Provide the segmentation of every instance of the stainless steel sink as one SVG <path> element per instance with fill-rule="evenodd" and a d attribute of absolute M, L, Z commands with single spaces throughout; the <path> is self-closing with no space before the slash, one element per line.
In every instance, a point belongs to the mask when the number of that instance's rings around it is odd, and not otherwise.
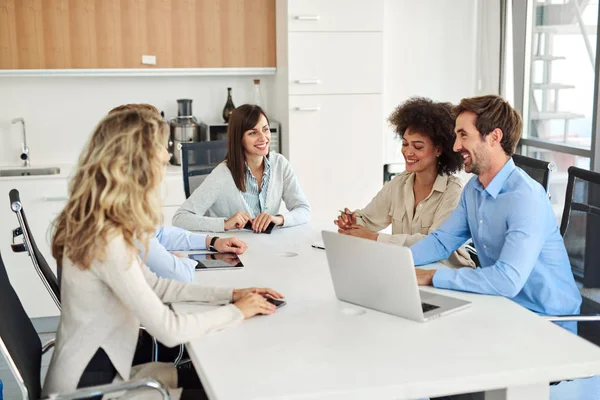
<path fill-rule="evenodd" d="M 22 168 L 12 168 L 0 169 L 0 177 L 19 176 L 28 176 L 51 175 L 55 175 L 60 173 L 60 167 L 35 168 L 27 167 Z"/>

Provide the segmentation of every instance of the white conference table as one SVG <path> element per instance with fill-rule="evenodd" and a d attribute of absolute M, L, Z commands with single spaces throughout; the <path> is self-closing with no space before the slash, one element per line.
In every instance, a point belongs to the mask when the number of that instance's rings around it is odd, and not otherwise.
<path fill-rule="evenodd" d="M 238 236 L 250 245 L 241 259 L 246 266 L 241 270 L 196 272 L 196 282 L 209 286 L 247 287 L 252 286 L 272 287 L 285 295 L 288 303 L 271 316 L 257 316 L 233 327 L 203 336 L 187 344 L 188 352 L 210 398 L 214 400 L 265 399 L 413 399 L 459 393 L 486 391 L 486 400 L 540 400 L 549 398 L 549 382 L 600 375 L 600 348 L 541 318 L 508 299 L 427 288 L 472 301 L 471 308 L 425 323 L 419 323 L 338 301 L 333 290 L 324 250 L 312 248 L 311 244 L 320 239 L 320 231 L 312 225 L 273 230 L 272 235 L 234 232 L 220 236 Z M 177 313 L 207 308 L 196 304 L 173 304 Z"/>

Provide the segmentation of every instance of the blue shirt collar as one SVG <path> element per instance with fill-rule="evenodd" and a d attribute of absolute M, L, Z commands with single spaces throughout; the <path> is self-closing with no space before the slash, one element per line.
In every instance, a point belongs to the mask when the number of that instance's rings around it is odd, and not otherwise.
<path fill-rule="evenodd" d="M 516 167 L 511 156 L 503 167 L 496 175 L 492 180 L 488 186 L 484 189 L 479 179 L 475 179 L 474 186 L 479 191 L 485 190 L 489 195 L 495 199 L 498 195 L 507 179 Z"/>
<path fill-rule="evenodd" d="M 271 167 L 271 163 L 269 155 L 271 154 L 266 155 L 268 156 L 263 157 L 264 168 L 263 175 L 267 175 L 270 171 Z M 251 170 L 249 167 L 246 161 L 245 163 L 245 169 L 248 174 L 249 172 L 251 176 L 252 174 Z"/>

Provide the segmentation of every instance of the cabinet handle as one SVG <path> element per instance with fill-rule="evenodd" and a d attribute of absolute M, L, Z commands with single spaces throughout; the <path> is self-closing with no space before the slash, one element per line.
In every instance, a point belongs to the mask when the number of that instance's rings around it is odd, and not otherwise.
<path fill-rule="evenodd" d="M 320 79 L 311 79 L 309 80 L 295 80 L 294 82 L 297 84 L 319 84 L 321 83 Z"/>
<path fill-rule="evenodd" d="M 67 196 L 44 196 L 43 195 L 42 200 L 48 202 L 66 201 L 70 198 Z"/>
<path fill-rule="evenodd" d="M 317 21 L 321 18 L 320 17 L 319 15 L 299 15 L 294 17 L 295 20 L 304 21 Z"/>
<path fill-rule="evenodd" d="M 310 112 L 320 111 L 320 106 L 310 106 L 308 107 L 295 107 L 294 109 L 295 111 Z"/>

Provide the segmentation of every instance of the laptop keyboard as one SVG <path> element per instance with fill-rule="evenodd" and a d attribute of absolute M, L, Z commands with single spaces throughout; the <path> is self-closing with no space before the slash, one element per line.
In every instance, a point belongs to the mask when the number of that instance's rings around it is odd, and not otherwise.
<path fill-rule="evenodd" d="M 429 304 L 425 303 L 422 303 L 422 309 L 423 313 L 425 313 L 432 310 L 439 308 L 439 306 Z"/>

